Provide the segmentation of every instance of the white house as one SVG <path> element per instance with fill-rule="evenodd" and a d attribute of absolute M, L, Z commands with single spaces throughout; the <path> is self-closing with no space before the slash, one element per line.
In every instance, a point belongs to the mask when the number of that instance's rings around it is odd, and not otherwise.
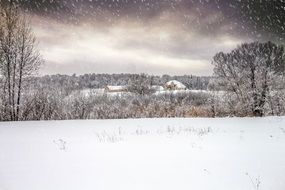
<path fill-rule="evenodd" d="M 106 86 L 105 88 L 105 92 L 110 92 L 108 93 L 113 92 L 115 93 L 116 92 L 127 92 L 128 91 L 127 86 Z"/>
<path fill-rule="evenodd" d="M 186 90 L 187 88 L 184 84 L 176 80 L 174 80 L 167 82 L 165 85 L 165 89 L 168 90 Z"/>

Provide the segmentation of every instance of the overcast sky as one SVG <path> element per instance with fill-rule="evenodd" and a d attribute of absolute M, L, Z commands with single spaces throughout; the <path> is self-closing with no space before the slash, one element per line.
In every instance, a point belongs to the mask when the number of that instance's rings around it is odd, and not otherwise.
<path fill-rule="evenodd" d="M 32 0 L 20 0 L 19 3 L 23 11 L 30 15 L 33 29 L 39 43 L 39 47 L 45 60 L 45 65 L 40 72 L 44 74 L 118 73 L 137 73 L 183 75 L 183 74 L 212 75 L 211 59 L 218 51 L 229 51 L 241 43 L 255 41 L 273 41 L 277 43 L 284 43 L 285 4 L 284 0 L 162 0 Z"/>

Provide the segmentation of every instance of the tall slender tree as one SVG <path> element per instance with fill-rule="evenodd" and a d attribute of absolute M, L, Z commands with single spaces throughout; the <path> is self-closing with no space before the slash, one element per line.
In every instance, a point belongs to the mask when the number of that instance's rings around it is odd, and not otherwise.
<path fill-rule="evenodd" d="M 36 48 L 37 43 L 26 16 L 22 14 L 16 5 L 11 0 L 10 3 L 5 5 L 2 5 L 0 9 L 0 62 L 0 73 L 3 90 L 1 98 L 2 106 L 5 117 L 4 120 L 10 120 L 14 121 L 20 119 L 21 103 L 23 92 L 25 85 L 29 78 L 37 72 L 42 62 L 43 62 L 39 52 Z"/>

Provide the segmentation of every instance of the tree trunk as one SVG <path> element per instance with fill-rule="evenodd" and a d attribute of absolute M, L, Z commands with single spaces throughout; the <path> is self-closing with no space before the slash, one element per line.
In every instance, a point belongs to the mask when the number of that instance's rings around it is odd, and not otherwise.
<path fill-rule="evenodd" d="M 20 105 L 21 97 L 22 81 L 22 74 L 23 76 L 22 72 L 23 68 L 22 69 L 22 64 L 20 65 L 19 78 L 18 89 L 17 102 L 16 119 L 18 122 L 19 118 Z"/>
<path fill-rule="evenodd" d="M 25 37 L 26 36 L 22 35 L 22 39 L 21 54 L 21 58 L 19 68 L 19 78 L 18 85 L 17 102 L 16 118 L 17 122 L 19 120 L 20 104 L 21 99 L 22 85 L 23 70 L 24 56 L 25 42 Z"/>
<path fill-rule="evenodd" d="M 258 95 L 256 91 L 256 83 L 255 79 L 256 81 L 255 72 L 255 67 L 253 66 L 251 66 L 251 84 L 253 100 L 253 106 L 252 108 L 253 116 L 258 117 L 262 117 L 263 115 L 263 114 L 259 107 L 258 99 Z"/>
<path fill-rule="evenodd" d="M 16 96 L 15 92 L 16 82 L 16 65 L 17 63 L 16 56 L 15 54 L 15 59 L 13 63 L 12 83 L 12 111 L 13 121 L 15 121 L 16 115 L 15 99 L 16 98 L 15 94 Z"/>

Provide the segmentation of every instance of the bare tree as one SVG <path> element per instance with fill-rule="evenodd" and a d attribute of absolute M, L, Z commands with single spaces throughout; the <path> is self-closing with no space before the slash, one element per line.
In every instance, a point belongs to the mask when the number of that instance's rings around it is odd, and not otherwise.
<path fill-rule="evenodd" d="M 248 115 L 250 113 L 254 116 L 264 116 L 265 106 L 269 101 L 271 93 L 284 88 L 279 85 L 284 83 L 285 52 L 283 46 L 275 44 L 271 42 L 263 43 L 253 42 L 255 43 L 243 44 L 236 49 L 229 53 L 218 53 L 213 60 L 215 80 L 216 80 L 219 87 L 228 93 L 226 95 L 231 95 L 231 105 L 234 101 L 235 108 Z"/>
<path fill-rule="evenodd" d="M 130 78 L 128 86 L 128 91 L 131 92 L 141 95 L 146 95 L 154 93 L 154 90 L 151 88 L 152 84 L 152 78 L 145 74 L 142 74 L 138 75 L 132 75 Z"/>
<path fill-rule="evenodd" d="M 13 120 L 11 121 L 19 120 L 21 105 L 21 101 L 24 91 L 25 84 L 31 76 L 35 74 L 38 70 L 42 62 L 39 52 L 36 48 L 36 40 L 33 34 L 29 23 L 25 16 L 21 14 L 20 10 L 10 1 L 11 3 L 2 7 L 0 10 L 0 19 L 1 23 L 0 28 L 0 74 L 3 87 L 2 103 L 4 108 L 4 112 L 6 116 L 5 120 Z"/>

